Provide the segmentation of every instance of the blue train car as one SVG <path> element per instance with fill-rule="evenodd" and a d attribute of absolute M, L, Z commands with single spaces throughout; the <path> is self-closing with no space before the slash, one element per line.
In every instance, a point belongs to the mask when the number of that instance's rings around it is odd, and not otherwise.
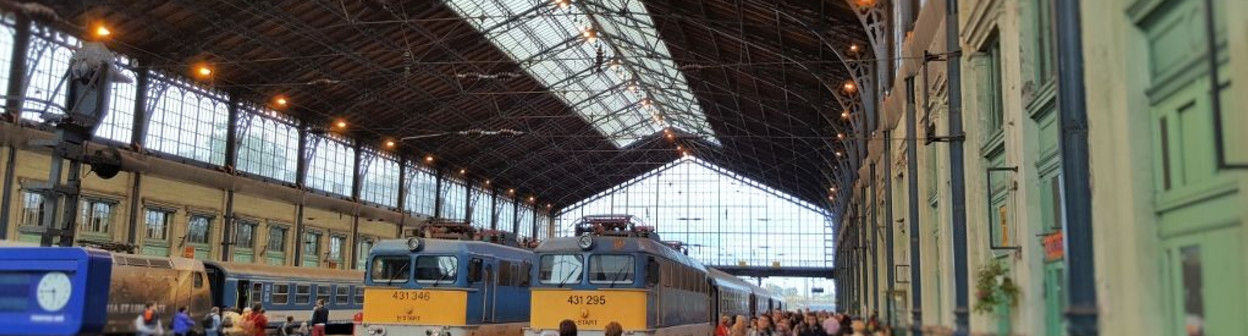
<path fill-rule="evenodd" d="M 212 302 L 219 307 L 251 307 L 259 303 L 266 311 L 270 328 L 276 328 L 290 316 L 297 322 L 309 321 L 317 300 L 324 300 L 330 312 L 328 328 L 331 332 L 349 331 L 353 324 L 354 315 L 360 312 L 363 302 L 363 272 L 331 269 L 314 269 L 294 267 L 214 262 L 205 262 L 205 268 L 212 287 Z"/>
<path fill-rule="evenodd" d="M 355 333 L 359 335 L 474 335 L 478 336 L 499 335 L 516 336 L 527 325 L 529 318 L 529 277 L 532 253 L 528 250 L 487 242 L 414 238 L 379 241 L 370 253 L 367 268 L 363 322 Z"/>

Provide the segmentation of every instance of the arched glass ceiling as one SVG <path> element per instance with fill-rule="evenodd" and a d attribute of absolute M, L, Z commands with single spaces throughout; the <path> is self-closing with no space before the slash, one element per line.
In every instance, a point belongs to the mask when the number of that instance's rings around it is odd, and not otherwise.
<path fill-rule="evenodd" d="M 490 40 L 496 46 L 510 55 L 530 75 L 536 78 L 618 146 L 623 147 L 667 127 L 674 127 L 688 133 L 704 136 L 711 143 L 718 143 L 682 73 L 678 70 L 641 0 L 600 0 L 568 1 L 564 7 L 552 0 L 450 0 L 450 6 Z"/>
<path fill-rule="evenodd" d="M 695 158 L 683 158 L 591 198 L 570 206 L 556 218 L 557 235 L 566 236 L 574 234 L 571 227 L 582 216 L 604 214 L 629 214 L 637 216 L 656 228 L 662 239 L 680 241 L 691 247 L 688 254 L 708 265 L 772 266 L 778 262 L 781 266 L 832 267 L 833 237 L 828 214 L 819 208 Z"/>

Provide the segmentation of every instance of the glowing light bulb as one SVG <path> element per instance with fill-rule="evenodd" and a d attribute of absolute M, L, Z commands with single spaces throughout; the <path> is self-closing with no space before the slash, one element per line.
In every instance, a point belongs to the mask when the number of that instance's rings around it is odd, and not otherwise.
<path fill-rule="evenodd" d="M 856 85 L 851 81 L 847 81 L 843 86 L 844 90 L 850 92 L 852 92 L 856 90 Z"/>
<path fill-rule="evenodd" d="M 396 144 L 393 140 L 387 140 L 385 143 L 385 147 L 389 148 L 393 148 L 397 145 Z"/>
<path fill-rule="evenodd" d="M 838 139 L 843 140 L 845 138 L 845 134 L 843 133 L 838 133 L 837 136 Z"/>
<path fill-rule="evenodd" d="M 204 78 L 208 78 L 213 74 L 213 70 L 205 64 L 197 65 L 194 71 L 197 77 Z"/>
<path fill-rule="evenodd" d="M 434 161 L 434 157 L 432 155 L 428 155 L 425 157 L 425 161 L 428 163 L 430 163 Z"/>
<path fill-rule="evenodd" d="M 347 127 L 348 125 L 346 121 L 344 120 L 339 120 L 337 121 L 336 121 L 334 126 L 337 128 L 342 129 Z"/>
<path fill-rule="evenodd" d="M 94 33 L 95 36 L 100 37 L 107 37 L 111 35 L 111 31 L 105 26 L 101 24 L 101 25 L 97 26 L 93 33 Z"/>
<path fill-rule="evenodd" d="M 275 97 L 274 101 L 275 105 L 280 107 L 284 107 L 288 105 L 288 99 L 283 96 L 278 95 L 280 96 Z"/>
<path fill-rule="evenodd" d="M 459 172 L 460 175 L 465 175 L 466 173 L 466 169 L 460 169 Z"/>
<path fill-rule="evenodd" d="M 857 52 L 861 49 L 860 48 L 857 44 L 854 44 L 850 46 L 850 51 L 853 52 Z"/>

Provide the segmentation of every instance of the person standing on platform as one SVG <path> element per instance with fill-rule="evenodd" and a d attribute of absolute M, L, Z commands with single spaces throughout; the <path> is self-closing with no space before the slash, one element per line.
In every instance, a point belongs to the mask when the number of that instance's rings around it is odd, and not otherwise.
<path fill-rule="evenodd" d="M 163 335 L 163 327 L 159 321 L 159 317 L 155 310 L 155 304 L 150 302 L 145 305 L 144 311 L 135 319 L 136 336 L 148 336 Z"/>
<path fill-rule="evenodd" d="M 730 317 L 726 315 L 722 315 L 715 331 L 715 336 L 728 336 L 731 331 Z"/>
<path fill-rule="evenodd" d="M 172 331 L 175 336 L 188 336 L 192 328 L 195 324 L 187 312 L 187 307 L 183 306 L 178 309 L 171 322 Z"/>
<path fill-rule="evenodd" d="M 617 322 L 613 322 L 608 323 L 605 327 L 604 336 L 622 336 L 623 334 L 622 326 Z"/>
<path fill-rule="evenodd" d="M 561 321 L 559 327 L 559 336 L 576 336 L 578 332 L 576 324 L 572 320 L 568 320 L 564 319 L 566 320 Z"/>
<path fill-rule="evenodd" d="M 213 307 L 208 315 L 204 318 L 205 336 L 220 336 L 222 324 L 222 317 L 220 313 L 220 309 L 217 307 Z"/>
<path fill-rule="evenodd" d="M 264 308 L 260 304 L 256 304 L 253 309 L 252 320 L 252 335 L 257 336 L 266 336 L 268 321 Z"/>
<path fill-rule="evenodd" d="M 329 310 L 325 307 L 325 303 L 324 299 L 318 299 L 315 306 L 310 323 L 312 326 L 312 336 L 325 336 L 325 329 L 328 322 Z"/>

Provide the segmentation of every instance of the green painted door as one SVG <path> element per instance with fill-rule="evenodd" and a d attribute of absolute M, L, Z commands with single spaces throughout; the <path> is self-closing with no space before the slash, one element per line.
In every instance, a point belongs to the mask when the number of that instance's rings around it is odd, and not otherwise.
<path fill-rule="evenodd" d="M 1208 52 L 1205 33 L 1204 0 L 1174 0 L 1167 6 L 1159 6 L 1137 21 L 1147 38 L 1148 67 L 1152 84 L 1148 92 L 1153 164 L 1154 202 L 1161 253 L 1160 263 L 1164 302 L 1166 335 L 1243 335 L 1248 328 L 1248 294 L 1245 290 L 1243 232 L 1241 212 L 1245 201 L 1232 172 L 1218 169 L 1215 160 L 1212 110 L 1214 103 L 1209 93 L 1211 85 L 1205 58 Z M 1242 115 L 1242 107 L 1235 102 L 1241 98 L 1232 94 L 1233 81 L 1224 75 L 1217 84 L 1223 92 L 1221 106 L 1230 116 Z M 1224 61 L 1219 67 L 1222 74 L 1230 73 L 1225 57 L 1226 11 L 1214 10 L 1219 14 L 1217 35 L 1223 46 L 1218 51 Z M 1228 147 L 1235 148 L 1236 143 L 1227 143 Z M 1217 0 L 1221 5 L 1229 0 Z"/>
<path fill-rule="evenodd" d="M 1241 335 L 1248 327 L 1248 311 L 1245 307 L 1245 279 L 1242 269 L 1242 227 L 1231 226 L 1167 239 L 1163 246 L 1164 270 L 1164 283 L 1166 287 L 1167 326 L 1169 335 Z"/>
<path fill-rule="evenodd" d="M 1044 285 L 1045 307 L 1045 336 L 1058 336 L 1065 335 L 1065 328 L 1063 322 L 1063 313 L 1066 303 L 1067 295 L 1064 290 L 1064 263 L 1060 260 L 1046 263 L 1044 267 Z"/>

